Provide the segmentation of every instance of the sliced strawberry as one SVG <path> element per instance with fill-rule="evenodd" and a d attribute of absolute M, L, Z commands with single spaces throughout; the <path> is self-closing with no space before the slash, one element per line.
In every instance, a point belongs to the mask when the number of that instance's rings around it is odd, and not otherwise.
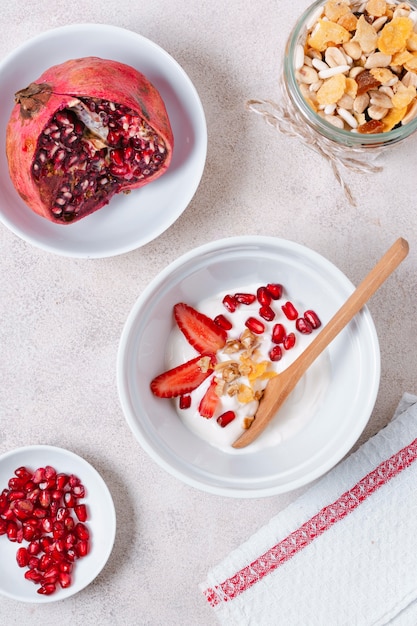
<path fill-rule="evenodd" d="M 200 402 L 198 410 L 201 416 L 207 418 L 212 418 L 214 414 L 219 403 L 219 397 L 216 392 L 217 382 L 214 377 L 210 383 L 210 384 Z"/>
<path fill-rule="evenodd" d="M 170 398 L 183 395 L 189 393 L 195 389 L 212 373 L 215 360 L 213 356 L 198 356 L 159 375 L 151 381 L 150 388 L 154 395 L 163 398 Z"/>
<path fill-rule="evenodd" d="M 214 320 L 185 303 L 179 303 L 174 306 L 174 316 L 177 324 L 189 343 L 201 354 L 214 353 L 218 350 L 224 347 L 227 339 L 227 334 L 226 330 L 215 323 Z"/>

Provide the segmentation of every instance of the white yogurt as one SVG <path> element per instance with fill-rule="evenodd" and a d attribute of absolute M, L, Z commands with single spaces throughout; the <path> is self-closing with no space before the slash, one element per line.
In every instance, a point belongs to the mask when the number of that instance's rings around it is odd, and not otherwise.
<path fill-rule="evenodd" d="M 328 356 L 325 352 L 312 365 L 297 385 L 278 413 L 267 428 L 250 446 L 239 450 L 232 447 L 233 442 L 244 432 L 243 422 L 245 417 L 254 416 L 259 402 L 255 400 L 245 404 L 239 403 L 236 396 L 222 395 L 218 408 L 212 418 L 208 419 L 201 416 L 198 411 L 199 404 L 211 380 L 211 376 L 191 394 L 192 401 L 189 409 L 179 409 L 179 399 L 175 404 L 179 417 L 193 433 L 213 446 L 232 454 L 256 451 L 269 446 L 274 446 L 292 437 L 304 427 L 314 416 L 323 398 L 330 381 L 330 364 Z M 296 330 L 294 321 L 287 320 L 280 306 L 290 299 L 302 316 L 309 304 L 294 299 L 284 292 L 283 296 L 280 300 L 272 301 L 271 306 L 276 313 L 275 319 L 268 323 L 259 316 L 259 304 L 256 300 L 252 305 L 241 304 L 234 313 L 229 313 L 222 303 L 223 298 L 230 290 L 200 302 L 193 306 L 213 319 L 221 313 L 232 322 L 233 327 L 228 333 L 228 340 L 238 338 L 246 328 L 245 321 L 251 316 L 261 319 L 265 326 L 265 332 L 261 335 L 257 335 L 259 356 L 256 361 L 269 360 L 268 353 L 272 346 L 271 337 L 272 328 L 277 323 L 283 323 L 287 333 L 294 332 L 296 336 L 295 346 L 289 350 L 282 349 L 283 355 L 281 360 L 272 363 L 269 369 L 280 372 L 290 365 L 305 348 L 319 330 L 315 330 L 307 336 Z M 175 328 L 171 333 L 167 344 L 166 359 L 169 369 L 197 356 L 196 352 L 187 341 L 179 329 Z M 237 417 L 224 428 L 217 423 L 217 417 L 228 410 L 234 411 Z M 236 288 L 233 293 L 239 292 L 256 294 L 258 284 Z M 219 362 L 238 357 L 219 351 L 216 356 Z M 266 386 L 267 380 L 257 381 L 257 385 Z M 238 382 L 248 383 L 247 378 L 241 377 Z"/>

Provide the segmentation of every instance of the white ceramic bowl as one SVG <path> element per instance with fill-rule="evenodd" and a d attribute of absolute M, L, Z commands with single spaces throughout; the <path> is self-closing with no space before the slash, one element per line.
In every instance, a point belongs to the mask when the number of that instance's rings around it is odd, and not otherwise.
<path fill-rule="evenodd" d="M 263 433 L 264 443 L 262 447 L 252 445 L 239 451 L 224 451 L 210 445 L 190 431 L 179 418 L 172 402 L 154 397 L 149 388 L 151 379 L 166 369 L 165 347 L 174 324 L 172 313 L 173 305 L 181 300 L 195 306 L 200 302 L 227 289 L 234 293 L 243 285 L 279 282 L 318 313 L 324 325 L 353 291 L 353 285 L 343 273 L 319 254 L 293 242 L 267 237 L 233 237 L 204 245 L 182 256 L 159 274 L 139 297 L 129 316 L 122 334 L 118 358 L 118 384 L 120 399 L 127 422 L 144 450 L 166 470 L 189 485 L 219 495 L 239 497 L 261 497 L 286 492 L 306 484 L 321 476 L 339 462 L 355 443 L 369 420 L 377 395 L 380 377 L 380 360 L 379 345 L 374 325 L 366 306 L 334 341 L 322 357 L 327 359 L 329 376 L 322 398 L 308 420 L 281 443 L 269 445 L 268 432 Z M 301 386 L 298 402 L 309 403 L 306 388 Z"/>
<path fill-rule="evenodd" d="M 75 24 L 46 31 L 24 43 L 0 62 L 0 87 L 2 95 L 2 105 L 0 112 L 0 219 L 15 234 L 35 246 L 62 256 L 84 258 L 103 258 L 125 253 L 140 247 L 157 237 L 173 224 L 189 204 L 198 186 L 204 169 L 207 149 L 207 130 L 204 112 L 197 91 L 188 76 L 175 60 L 162 48 L 137 33 L 117 27 L 99 24 Z M 5 149 L 6 128 L 14 102 L 14 94 L 38 78 L 49 67 L 75 57 L 96 56 L 126 63 L 146 75 L 159 91 L 165 103 L 174 135 L 174 149 L 172 161 L 167 172 L 157 180 L 129 194 L 117 194 L 106 207 L 75 223 L 66 225 L 54 224 L 32 212 L 19 197 L 9 178 Z"/>
<path fill-rule="evenodd" d="M 116 517 L 112 497 L 105 483 L 99 474 L 87 461 L 70 451 L 53 446 L 43 445 L 35 445 L 16 449 L 0 455 L 0 492 L 5 488 L 17 468 L 24 466 L 31 470 L 50 465 L 58 472 L 73 474 L 79 478 L 85 487 L 86 493 L 82 501 L 87 506 L 88 516 L 86 523 L 90 532 L 90 551 L 86 556 L 75 561 L 72 573 L 72 584 L 66 588 L 58 588 L 56 592 L 50 595 L 42 595 L 37 593 L 38 586 L 24 578 L 25 568 L 18 567 L 16 560 L 16 551 L 21 546 L 27 546 L 27 542 L 17 543 L 9 541 L 5 535 L 0 536 L 1 551 L 0 568 L 0 593 L 16 600 L 31 603 L 46 603 L 62 600 L 82 590 L 96 578 L 105 565 L 111 553 L 114 543 L 116 527 Z"/>

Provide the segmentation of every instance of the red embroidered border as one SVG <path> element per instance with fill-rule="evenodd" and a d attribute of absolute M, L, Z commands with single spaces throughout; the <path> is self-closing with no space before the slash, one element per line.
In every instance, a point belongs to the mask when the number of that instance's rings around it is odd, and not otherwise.
<path fill-rule="evenodd" d="M 250 564 L 242 569 L 219 585 L 205 590 L 204 594 L 212 607 L 231 600 L 246 590 L 282 565 L 332 526 L 358 507 L 360 503 L 370 496 L 379 488 L 412 464 L 417 458 L 417 438 L 413 442 L 383 462 L 375 469 L 364 477 L 351 489 L 342 494 L 336 501 L 327 506 L 297 529 Z"/>

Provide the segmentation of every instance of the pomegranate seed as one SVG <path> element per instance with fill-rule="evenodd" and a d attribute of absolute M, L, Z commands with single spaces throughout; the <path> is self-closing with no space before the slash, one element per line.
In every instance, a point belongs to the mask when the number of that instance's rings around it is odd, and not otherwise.
<path fill-rule="evenodd" d="M 38 468 L 34 473 L 32 477 L 32 481 L 36 484 L 38 484 L 45 480 L 45 469 L 43 468 Z"/>
<path fill-rule="evenodd" d="M 250 317 L 246 320 L 245 325 L 249 330 L 255 334 L 261 334 L 265 331 L 265 327 L 263 323 L 259 320 L 258 319 L 253 317 Z"/>
<path fill-rule="evenodd" d="M 237 301 L 234 297 L 230 295 L 226 295 L 223 299 L 222 302 L 228 311 L 232 313 L 235 312 L 238 306 L 238 302 Z"/>
<path fill-rule="evenodd" d="M 18 491 L 23 489 L 26 482 L 23 478 L 13 477 L 9 479 L 8 484 L 9 489 Z"/>
<path fill-rule="evenodd" d="M 71 562 L 74 562 L 78 557 L 78 555 L 74 548 L 71 548 L 67 550 L 66 555 L 67 559 Z"/>
<path fill-rule="evenodd" d="M 64 543 L 66 551 L 67 550 L 71 548 L 73 548 L 77 540 L 77 538 L 75 534 L 73 533 L 68 533 L 65 538 Z M 80 537 L 78 538 L 82 538 L 84 537 Z"/>
<path fill-rule="evenodd" d="M 27 549 L 29 554 L 32 555 L 36 556 L 41 550 L 39 540 L 35 540 L 30 542 Z"/>
<path fill-rule="evenodd" d="M 35 488 L 27 492 L 26 499 L 30 500 L 31 502 L 36 503 L 38 500 L 41 492 L 39 488 Z"/>
<path fill-rule="evenodd" d="M 79 504 L 74 507 L 74 511 L 79 521 L 84 522 L 86 521 L 87 517 L 87 512 L 86 505 L 84 504 Z"/>
<path fill-rule="evenodd" d="M 64 523 L 65 529 L 68 531 L 70 531 L 74 528 L 75 524 L 74 520 L 69 514 L 69 516 L 65 518 Z"/>
<path fill-rule="evenodd" d="M 69 485 L 72 490 L 76 485 L 80 484 L 80 482 L 79 478 L 74 475 L 71 474 L 69 477 Z"/>
<path fill-rule="evenodd" d="M 71 573 L 73 568 L 73 564 L 71 562 L 64 560 L 59 565 L 61 572 L 70 573 Z"/>
<path fill-rule="evenodd" d="M 317 314 L 312 310 L 306 310 L 304 314 L 304 318 L 309 322 L 313 329 L 317 329 L 321 326 L 321 322 Z"/>
<path fill-rule="evenodd" d="M 81 483 L 76 485 L 72 488 L 72 493 L 78 498 L 83 498 L 85 495 L 85 489 L 84 487 Z"/>
<path fill-rule="evenodd" d="M 4 495 L 0 495 L 0 515 L 7 507 L 8 509 L 8 501 L 6 496 Z"/>
<path fill-rule="evenodd" d="M 289 333 L 285 338 L 283 344 L 284 348 L 287 350 L 293 348 L 296 342 L 296 338 L 294 333 Z"/>
<path fill-rule="evenodd" d="M 56 520 L 59 522 L 61 522 L 65 520 L 65 518 L 69 516 L 69 510 L 65 507 L 60 507 L 57 511 L 56 516 Z"/>
<path fill-rule="evenodd" d="M 75 548 L 76 554 L 77 554 L 79 558 L 86 556 L 88 553 L 89 548 L 89 544 L 87 540 L 80 540 L 76 543 Z"/>
<path fill-rule="evenodd" d="M 34 509 L 33 505 L 31 501 L 26 499 L 24 500 L 17 500 L 13 502 L 13 511 L 16 517 L 20 520 L 24 520 L 30 517 Z"/>
<path fill-rule="evenodd" d="M 25 579 L 29 580 L 35 583 L 39 583 L 42 579 L 43 577 L 41 573 L 39 572 L 34 568 L 34 569 L 27 570 L 24 575 Z"/>
<path fill-rule="evenodd" d="M 303 334 L 309 334 L 311 333 L 313 329 L 309 321 L 302 317 L 296 320 L 296 327 L 299 332 Z"/>
<path fill-rule="evenodd" d="M 271 307 L 267 305 L 260 307 L 259 312 L 260 316 L 267 321 L 272 321 L 275 317 L 275 313 Z"/>
<path fill-rule="evenodd" d="M 247 293 L 235 293 L 234 296 L 235 300 L 240 304 L 249 305 L 255 302 L 256 298 L 257 297 L 253 294 Z"/>
<path fill-rule="evenodd" d="M 42 528 L 44 532 L 48 533 L 52 532 L 53 528 L 53 523 L 51 518 L 49 517 L 47 517 L 42 520 Z"/>
<path fill-rule="evenodd" d="M 58 577 L 58 581 L 61 587 L 64 588 L 68 588 L 71 584 L 71 577 L 69 573 L 61 571 Z"/>
<path fill-rule="evenodd" d="M 69 508 L 73 508 L 76 504 L 76 499 L 74 496 L 71 492 L 66 492 L 64 495 L 64 501 L 65 505 Z"/>
<path fill-rule="evenodd" d="M 84 540 L 89 539 L 89 531 L 85 524 L 84 524 L 80 522 L 76 524 L 75 529 L 75 533 L 78 538 Z"/>
<path fill-rule="evenodd" d="M 23 466 L 18 468 L 14 472 L 16 476 L 25 480 L 25 483 L 31 479 L 32 475 L 26 467 Z"/>
<path fill-rule="evenodd" d="M 265 286 L 268 292 L 273 300 L 277 300 L 281 298 L 283 290 L 283 286 L 281 284 L 277 283 L 269 283 Z"/>
<path fill-rule="evenodd" d="M 59 502 L 62 499 L 63 495 L 63 491 L 58 489 L 55 489 L 51 491 L 51 499 Z"/>
<path fill-rule="evenodd" d="M 274 345 L 269 352 L 269 356 L 270 360 L 274 362 L 279 361 L 282 357 L 282 351 L 280 346 L 278 345 Z"/>
<path fill-rule="evenodd" d="M 281 308 L 288 320 L 296 320 L 298 316 L 298 312 L 294 306 L 292 302 L 286 302 Z"/>
<path fill-rule="evenodd" d="M 219 326 L 225 330 L 227 331 L 231 329 L 232 328 L 232 324 L 223 314 L 219 314 L 214 318 L 214 322 Z"/>
<path fill-rule="evenodd" d="M 186 409 L 190 408 L 191 404 L 191 395 L 187 394 L 188 395 L 184 395 L 180 396 L 179 403 L 179 408 L 182 409 Z"/>
<path fill-rule="evenodd" d="M 56 582 L 58 579 L 60 571 L 59 570 L 58 566 L 56 564 L 52 564 L 44 573 L 44 580 L 48 582 Z"/>
<path fill-rule="evenodd" d="M 6 531 L 7 537 L 10 541 L 15 542 L 17 541 L 18 533 L 18 529 L 17 524 L 13 521 L 9 521 L 7 525 L 7 529 Z"/>
<path fill-rule="evenodd" d="M 42 549 L 46 554 L 50 551 L 53 541 L 51 537 L 49 536 L 42 536 L 39 540 Z"/>
<path fill-rule="evenodd" d="M 46 508 L 50 505 L 51 501 L 51 496 L 50 492 L 46 489 L 41 489 L 39 497 L 39 503 L 41 507 Z"/>
<path fill-rule="evenodd" d="M 38 569 L 39 565 L 39 558 L 36 556 L 29 556 L 28 563 L 29 570 L 30 569 Z"/>
<path fill-rule="evenodd" d="M 46 554 L 44 554 L 40 557 L 39 562 L 38 569 L 43 572 L 47 570 L 53 563 L 53 560 L 51 556 Z"/>
<path fill-rule="evenodd" d="M 43 508 L 35 507 L 33 511 L 33 516 L 38 519 L 42 519 L 42 518 L 46 517 L 46 516 L 48 512 L 47 510 Z"/>
<path fill-rule="evenodd" d="M 0 536 L 6 534 L 7 530 L 7 521 L 1 518 L 0 519 Z"/>
<path fill-rule="evenodd" d="M 20 500 L 25 498 L 25 492 L 22 490 L 11 490 L 8 495 L 8 498 L 9 502 L 12 502 L 16 500 Z"/>
<path fill-rule="evenodd" d="M 236 416 L 234 412 L 230 410 L 229 410 L 220 415 L 217 419 L 217 423 L 223 428 L 226 426 L 234 420 Z"/>
<path fill-rule="evenodd" d="M 257 293 L 257 299 L 261 306 L 269 306 L 271 302 L 272 298 L 270 294 L 265 286 L 262 286 L 258 288 Z"/>
<path fill-rule="evenodd" d="M 37 593 L 44 595 L 50 595 L 56 591 L 56 586 L 55 584 L 51 582 L 52 583 L 46 583 L 41 586 L 37 591 Z"/>
<path fill-rule="evenodd" d="M 63 523 L 57 521 L 53 523 L 53 528 L 52 532 L 53 536 L 54 539 L 58 539 L 62 538 L 65 534 L 65 528 Z"/>
<path fill-rule="evenodd" d="M 24 547 L 20 547 L 17 551 L 16 556 L 16 560 L 19 567 L 26 567 L 28 564 L 29 557 L 27 549 Z"/>
<path fill-rule="evenodd" d="M 56 483 L 57 489 L 61 490 L 65 489 L 64 488 L 67 484 L 69 480 L 69 476 L 63 473 L 58 473 L 56 479 Z"/>
<path fill-rule="evenodd" d="M 56 471 L 54 467 L 47 465 L 49 466 L 45 466 L 45 477 L 47 480 L 51 479 L 55 480 L 56 476 Z"/>
<path fill-rule="evenodd" d="M 281 323 L 279 323 L 274 325 L 271 338 L 273 343 L 278 344 L 283 343 L 284 340 L 286 335 L 286 331 L 284 327 Z"/>

